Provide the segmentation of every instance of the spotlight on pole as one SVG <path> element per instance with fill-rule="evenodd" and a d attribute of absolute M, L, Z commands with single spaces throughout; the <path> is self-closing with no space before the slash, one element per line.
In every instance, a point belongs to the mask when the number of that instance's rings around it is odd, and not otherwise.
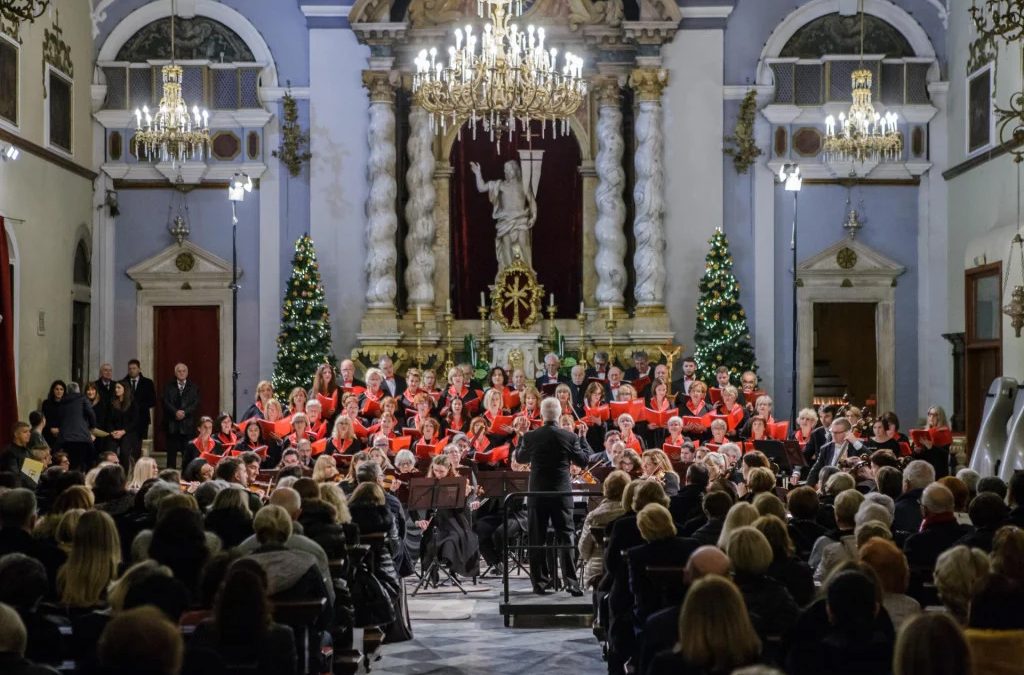
<path fill-rule="evenodd" d="M 802 183 L 803 179 L 800 173 L 799 165 L 795 164 L 785 164 L 780 168 L 779 177 L 780 182 L 784 185 L 785 190 L 791 192 L 799 192 L 802 187 Z"/>
<path fill-rule="evenodd" d="M 237 203 L 244 201 L 245 194 L 253 190 L 253 183 L 250 176 L 244 173 L 234 173 L 228 185 L 228 198 L 231 205 L 232 215 L 232 282 L 231 286 L 232 294 L 232 398 L 231 403 L 232 419 L 237 420 L 236 412 L 237 398 L 237 384 L 239 375 L 237 362 L 238 342 L 238 293 L 237 244 L 237 227 L 238 221 L 236 207 Z"/>
<path fill-rule="evenodd" d="M 2 153 L 0 153 L 0 157 L 6 161 L 13 161 L 17 160 L 20 155 L 20 150 L 16 146 L 12 145 L 8 145 L 2 149 Z"/>
<path fill-rule="evenodd" d="M 792 292 L 792 327 L 792 381 L 791 420 L 792 428 L 797 428 L 798 392 L 798 366 L 799 362 L 798 347 L 798 288 L 799 284 L 798 273 L 797 235 L 798 231 L 797 225 L 799 204 L 799 194 L 802 188 L 802 178 L 799 165 L 795 163 L 787 163 L 781 167 L 778 176 L 780 182 L 786 191 L 793 193 L 793 218 L 791 240 L 792 270 L 793 277 Z"/>

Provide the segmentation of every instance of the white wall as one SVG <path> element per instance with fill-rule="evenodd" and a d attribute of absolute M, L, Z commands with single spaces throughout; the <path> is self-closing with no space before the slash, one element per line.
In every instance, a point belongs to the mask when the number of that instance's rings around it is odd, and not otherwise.
<path fill-rule="evenodd" d="M 310 31 L 310 102 L 312 159 L 311 164 L 311 200 L 310 209 L 311 235 L 316 242 L 323 281 L 331 314 L 334 343 L 339 346 L 353 345 L 365 307 L 365 203 L 368 190 L 366 171 L 368 158 L 367 125 L 368 97 L 360 79 L 370 49 L 357 43 L 354 33 L 346 29 L 315 29 Z"/>
<path fill-rule="evenodd" d="M 666 234 L 666 257 L 668 273 L 666 295 L 666 308 L 676 335 L 688 352 L 692 351 L 699 280 L 703 274 L 708 239 L 716 228 L 723 225 L 723 32 L 719 30 L 688 30 L 679 34 L 673 42 L 662 49 L 662 65 L 670 72 L 670 83 L 664 95 Z"/>

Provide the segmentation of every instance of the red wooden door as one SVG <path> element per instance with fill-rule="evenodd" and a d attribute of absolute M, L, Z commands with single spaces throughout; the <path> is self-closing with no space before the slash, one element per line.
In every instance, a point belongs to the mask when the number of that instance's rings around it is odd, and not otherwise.
<path fill-rule="evenodd" d="M 220 411 L 220 309 L 213 306 L 156 306 L 154 310 L 154 341 L 155 347 L 153 376 L 156 384 L 158 398 L 162 399 L 163 388 L 174 379 L 174 366 L 180 362 L 188 366 L 190 379 L 199 387 L 200 405 L 196 418 L 203 415 L 216 418 Z M 161 404 L 156 405 L 154 442 L 157 451 L 163 451 L 165 435 Z"/>

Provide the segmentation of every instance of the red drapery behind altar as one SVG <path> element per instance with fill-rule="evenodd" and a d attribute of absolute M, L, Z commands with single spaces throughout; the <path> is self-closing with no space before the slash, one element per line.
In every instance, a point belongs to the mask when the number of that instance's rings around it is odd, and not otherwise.
<path fill-rule="evenodd" d="M 0 315 L 2 319 L 0 323 L 0 436 L 5 444 L 9 442 L 12 429 L 18 418 L 17 396 L 15 382 L 14 335 L 13 286 L 9 267 L 10 253 L 4 226 L 4 219 L 0 216 Z"/>
<path fill-rule="evenodd" d="M 544 307 L 550 293 L 554 293 L 559 317 L 575 317 L 582 297 L 582 180 L 579 172 L 581 154 L 575 135 L 552 137 L 549 123 L 544 139 L 540 135 L 540 126 L 535 126 L 531 143 L 522 132 L 514 135 L 511 142 L 503 136 L 499 152 L 489 135 L 478 128 L 475 141 L 467 127 L 463 128 L 461 140 L 455 141 L 450 156 L 453 168 L 451 187 L 451 271 L 450 282 L 454 315 L 459 319 L 477 318 L 480 293 L 488 290 L 496 278 L 495 227 L 487 194 L 478 192 L 469 163 L 479 162 L 484 180 L 502 179 L 504 162 L 519 159 L 518 149 L 544 150 L 537 196 L 538 217 L 532 232 L 533 266 L 545 291 Z"/>

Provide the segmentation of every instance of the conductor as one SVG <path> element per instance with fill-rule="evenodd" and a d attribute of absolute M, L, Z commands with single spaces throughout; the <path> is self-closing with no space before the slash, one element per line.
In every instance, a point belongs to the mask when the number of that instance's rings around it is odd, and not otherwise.
<path fill-rule="evenodd" d="M 556 422 L 561 411 L 561 405 L 555 397 L 542 400 L 540 410 L 544 425 L 524 435 L 516 451 L 516 462 L 531 465 L 529 491 L 571 492 L 569 468 L 570 462 L 586 468 L 589 454 L 582 444 L 580 438 L 571 432 L 557 427 Z M 545 594 L 551 582 L 545 575 L 545 551 L 543 547 L 549 521 L 555 534 L 557 545 L 570 546 L 573 532 L 572 509 L 572 496 L 562 496 L 529 496 L 528 501 L 528 539 L 530 547 L 530 573 L 533 592 L 540 595 Z M 576 597 L 582 595 L 575 572 L 570 548 L 559 549 L 559 557 L 567 592 Z"/>

